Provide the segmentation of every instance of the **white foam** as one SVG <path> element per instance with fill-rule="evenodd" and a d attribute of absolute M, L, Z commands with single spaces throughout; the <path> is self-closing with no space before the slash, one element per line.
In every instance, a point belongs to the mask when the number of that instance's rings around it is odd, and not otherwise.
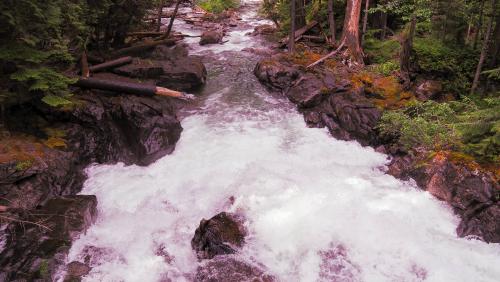
<path fill-rule="evenodd" d="M 299 114 L 286 112 L 260 112 L 259 116 L 215 125 L 208 115 L 198 115 L 187 118 L 183 121 L 184 132 L 175 152 L 146 168 L 118 165 L 95 166 L 88 169 L 89 177 L 82 194 L 97 194 L 99 202 L 99 221 L 82 238 L 75 242 L 70 255 L 70 259 L 82 259 L 79 254 L 85 246 L 90 245 L 111 250 L 116 256 L 105 257 L 99 266 L 95 266 L 87 280 L 158 281 L 162 276 L 181 281 L 193 273 L 197 263 L 190 246 L 190 241 L 200 220 L 210 217 L 223 210 L 237 211 L 246 215 L 251 233 L 243 253 L 265 264 L 284 281 L 316 281 L 321 263 L 319 252 L 339 244 L 345 247 L 350 261 L 360 269 L 359 279 L 363 281 L 419 281 L 415 268 L 424 273 L 428 281 L 495 281 L 500 275 L 500 245 L 456 238 L 455 230 L 458 220 L 448 208 L 428 194 L 382 173 L 379 169 L 386 161 L 386 157 L 356 143 L 333 140 L 324 130 L 306 128 Z M 174 259 L 170 265 L 155 252 L 161 244 Z M 237 199 L 232 207 L 227 200 L 232 196 Z M 277 121 L 268 118 L 277 115 L 282 117 Z M 206 103 L 217 103 L 217 98 Z"/>

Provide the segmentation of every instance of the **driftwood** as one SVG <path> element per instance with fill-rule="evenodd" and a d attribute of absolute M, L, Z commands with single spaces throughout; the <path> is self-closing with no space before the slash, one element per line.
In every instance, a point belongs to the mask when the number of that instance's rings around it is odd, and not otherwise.
<path fill-rule="evenodd" d="M 310 68 L 318 64 L 319 64 L 329 58 L 333 56 L 341 50 L 344 46 L 344 43 L 346 42 L 342 42 L 342 44 L 335 50 L 325 56 L 321 58 L 315 62 L 307 66 L 307 68 Z"/>
<path fill-rule="evenodd" d="M 124 65 L 128 64 L 132 62 L 133 58 L 129 56 L 125 57 L 124 57 L 102 63 L 103 64 L 94 65 L 89 68 L 90 72 L 96 73 L 105 70 Z"/>
<path fill-rule="evenodd" d="M 303 35 L 308 31 L 317 25 L 319 23 L 316 21 L 311 21 L 310 23 L 303 27 L 295 31 L 295 42 L 299 40 L 301 37 Z M 280 41 L 280 48 L 281 48 L 285 47 L 288 43 L 289 41 L 289 37 L 286 37 Z"/>
<path fill-rule="evenodd" d="M 156 37 L 161 36 L 165 34 L 164 32 L 148 31 L 142 31 L 138 32 L 131 32 L 127 34 L 127 36 L 132 37 L 142 38 L 147 37 Z"/>
<path fill-rule="evenodd" d="M 326 42 L 326 40 L 324 36 L 318 36 L 306 35 L 302 35 L 302 38 L 305 39 L 310 40 L 312 42 L 322 43 Z"/>
<path fill-rule="evenodd" d="M 125 48 L 114 51 L 109 57 L 112 58 L 116 58 L 131 54 L 134 54 L 143 52 L 153 48 L 159 45 L 164 45 L 171 46 L 175 45 L 175 40 L 171 39 L 162 39 L 164 40 L 152 41 L 141 44 Z"/>
<path fill-rule="evenodd" d="M 185 93 L 157 86 L 138 83 L 134 83 L 110 80 L 99 79 L 95 78 L 85 78 L 80 78 L 74 85 L 81 88 L 97 89 L 102 90 L 138 95 L 149 96 L 155 96 L 155 95 L 168 97 L 172 97 L 182 99 L 192 99 L 193 96 Z"/>

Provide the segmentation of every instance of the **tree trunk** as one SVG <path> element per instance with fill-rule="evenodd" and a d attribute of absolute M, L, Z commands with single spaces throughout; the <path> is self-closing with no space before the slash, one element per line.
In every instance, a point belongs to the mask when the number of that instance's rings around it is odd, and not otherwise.
<path fill-rule="evenodd" d="M 498 8 L 495 22 L 496 22 L 495 28 L 493 32 L 493 44 L 492 44 L 489 52 L 491 57 L 491 59 L 488 65 L 492 68 L 496 66 L 499 61 L 500 53 L 500 8 L 499 10 Z"/>
<path fill-rule="evenodd" d="M 89 77 L 90 75 L 89 65 L 88 64 L 87 53 L 88 52 L 84 51 L 81 56 L 81 75 L 84 77 Z"/>
<path fill-rule="evenodd" d="M 170 97 L 179 98 L 183 99 L 188 97 L 184 93 L 157 86 L 138 83 L 132 83 L 120 81 L 107 80 L 92 78 L 80 78 L 75 84 L 75 86 L 83 88 L 95 89 L 131 94 L 149 96 L 154 96 L 156 95 Z"/>
<path fill-rule="evenodd" d="M 180 5 L 183 0 L 178 0 L 175 7 L 174 11 L 170 19 L 170 20 L 165 36 L 167 39 L 172 29 L 174 21 L 178 11 Z"/>
<path fill-rule="evenodd" d="M 293 53 L 295 50 L 295 39 L 296 19 L 296 2 L 297 0 L 291 0 L 290 6 L 291 24 L 290 31 L 288 48 L 290 53 Z M 298 0 L 300 1 L 302 1 L 303 0 Z"/>
<path fill-rule="evenodd" d="M 140 54 L 155 47 L 159 45 L 164 45 L 171 46 L 175 45 L 175 40 L 169 39 L 165 39 L 163 40 L 153 41 L 144 43 L 142 44 L 129 47 L 117 50 L 109 55 L 109 58 L 116 58 L 121 57 L 125 55 L 131 55 Z"/>
<path fill-rule="evenodd" d="M 411 79 L 410 78 L 410 74 L 412 69 L 411 66 L 411 59 L 413 51 L 413 41 L 416 25 L 416 17 L 413 15 L 410 25 L 408 29 L 403 32 L 401 40 L 400 64 L 400 69 L 401 77 L 403 81 L 404 88 L 409 88 Z"/>
<path fill-rule="evenodd" d="M 383 12 L 381 12 L 382 28 L 380 38 L 381 40 L 385 40 L 386 36 L 387 26 L 387 13 Z"/>
<path fill-rule="evenodd" d="M 487 31 L 485 35 L 485 39 L 484 39 L 482 48 L 478 64 L 476 70 L 473 82 L 471 89 L 471 95 L 474 94 L 479 84 L 479 81 L 482 70 L 483 65 L 486 58 L 489 47 L 490 36 L 491 34 L 494 21 L 494 19 L 493 15 L 492 15 L 488 24 Z M 492 4 L 493 10 L 496 6 L 496 4 L 497 0 L 492 0 Z"/>
<path fill-rule="evenodd" d="M 358 63 L 363 64 L 363 52 L 360 46 L 359 37 L 359 25 L 361 9 L 361 0 L 348 0 L 347 4 L 343 30 L 342 36 L 341 40 L 348 49 L 353 60 Z"/>
<path fill-rule="evenodd" d="M 370 0 L 365 0 L 365 6 L 363 22 L 362 36 L 361 45 L 363 45 L 364 44 L 367 27 L 368 17 L 368 13 L 370 2 Z"/>
<path fill-rule="evenodd" d="M 304 0 L 296 0 L 296 18 L 295 16 L 296 29 L 299 29 L 305 26 L 306 24 L 306 16 L 305 9 Z"/>
<path fill-rule="evenodd" d="M 159 3 L 157 19 L 157 26 L 156 31 L 159 32 L 160 32 L 161 26 L 161 22 L 163 10 L 165 0 L 161 0 Z"/>
<path fill-rule="evenodd" d="M 328 19 L 330 34 L 331 38 L 330 38 L 332 43 L 334 44 L 336 40 L 336 31 L 334 13 L 334 0 L 328 0 L 327 7 L 328 5 Z"/>
<path fill-rule="evenodd" d="M 476 50 L 480 32 L 481 32 L 483 22 L 484 6 L 484 0 L 481 0 L 480 10 L 480 14 L 476 28 L 476 32 L 474 36 L 473 47 L 474 50 Z"/>
<path fill-rule="evenodd" d="M 133 58 L 129 56 L 128 57 L 124 57 L 120 58 L 100 64 L 91 66 L 88 70 L 93 73 L 99 72 L 101 71 L 110 69 L 128 64 L 132 62 Z M 83 73 L 82 76 L 84 76 Z"/>

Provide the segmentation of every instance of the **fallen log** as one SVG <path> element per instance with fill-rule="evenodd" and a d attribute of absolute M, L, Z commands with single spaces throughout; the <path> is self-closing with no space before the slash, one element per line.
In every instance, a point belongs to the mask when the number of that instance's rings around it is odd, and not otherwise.
<path fill-rule="evenodd" d="M 312 42 L 322 43 L 326 42 L 325 38 L 322 36 L 303 35 L 302 34 L 302 38 L 305 39 L 306 39 Z"/>
<path fill-rule="evenodd" d="M 156 37 L 161 36 L 165 34 L 164 32 L 148 31 L 142 31 L 138 32 L 131 32 L 127 34 L 127 36 L 132 37 L 142 38 L 147 37 Z"/>
<path fill-rule="evenodd" d="M 109 69 L 116 67 L 121 66 L 128 64 L 132 62 L 133 58 L 129 56 L 128 56 L 105 62 L 101 64 L 95 65 L 89 67 L 90 72 L 94 73 Z"/>
<path fill-rule="evenodd" d="M 121 57 L 125 55 L 141 53 L 148 50 L 153 48 L 159 45 L 164 45 L 171 46 L 175 45 L 175 40 L 171 39 L 162 39 L 164 40 L 152 41 L 141 44 L 125 48 L 114 51 L 109 57 L 112 58 L 116 58 Z"/>
<path fill-rule="evenodd" d="M 74 85 L 81 88 L 96 89 L 123 93 L 147 96 L 156 96 L 154 95 L 177 98 L 185 100 L 189 100 L 194 98 L 194 96 L 186 93 L 173 90 L 167 88 L 159 87 L 154 85 L 150 85 L 138 83 L 134 83 L 101 79 L 95 78 L 86 78 L 80 77 Z"/>
<path fill-rule="evenodd" d="M 294 32 L 295 40 L 295 42 L 299 40 L 305 33 L 317 25 L 319 23 L 316 21 L 311 21 L 310 23 Z M 280 40 L 280 48 L 281 48 L 285 47 L 288 43 L 289 41 L 289 37 L 287 37 Z"/>
<path fill-rule="evenodd" d="M 307 66 L 306 69 L 308 69 L 318 64 L 319 64 L 329 58 L 333 56 L 341 50 L 344 46 L 345 42 L 342 42 L 340 46 L 335 50 L 325 56 L 321 58 L 315 62 Z"/>

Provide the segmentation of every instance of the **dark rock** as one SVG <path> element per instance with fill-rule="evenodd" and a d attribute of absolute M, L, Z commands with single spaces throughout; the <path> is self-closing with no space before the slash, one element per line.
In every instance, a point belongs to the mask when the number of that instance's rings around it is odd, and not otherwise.
<path fill-rule="evenodd" d="M 66 276 L 64 279 L 65 282 L 72 282 L 81 281 L 81 278 L 86 275 L 91 271 L 91 268 L 87 265 L 83 263 L 77 261 L 73 261 L 66 266 Z"/>
<path fill-rule="evenodd" d="M 420 100 L 425 101 L 431 99 L 435 100 L 439 98 L 439 94 L 441 94 L 443 90 L 443 87 L 441 82 L 433 80 L 426 80 L 419 84 L 416 89 L 415 92 L 416 97 Z"/>
<path fill-rule="evenodd" d="M 408 156 L 394 158 L 389 166 L 388 173 L 396 177 L 404 179 L 413 178 L 420 187 L 439 199 L 447 202 L 462 219 L 457 229 L 457 234 L 462 237 L 467 236 L 479 236 L 487 242 L 500 243 L 500 210 L 498 200 L 500 196 L 500 186 L 493 176 L 470 167 L 466 164 L 456 163 L 445 153 L 439 153 L 430 160 L 424 159 L 427 154 L 421 153 L 419 159 Z"/>
<path fill-rule="evenodd" d="M 66 257 L 72 241 L 82 233 L 95 221 L 97 213 L 97 201 L 95 196 L 76 195 L 68 197 L 55 198 L 48 201 L 46 205 L 39 209 L 36 214 L 19 215 L 20 221 L 14 222 L 8 226 L 10 235 L 5 249 L 0 255 L 0 268 L 5 280 L 10 281 L 17 279 L 52 281 Z"/>
<path fill-rule="evenodd" d="M 197 270 L 195 281 L 202 282 L 217 282 L 221 281 L 228 282 L 239 282 L 243 281 L 262 282 L 268 282 L 277 281 L 277 279 L 271 275 L 267 273 L 263 266 L 246 261 L 230 255 L 224 255 L 222 256 L 218 256 L 210 260 L 203 261 Z"/>
<path fill-rule="evenodd" d="M 246 232 L 242 224 L 242 219 L 233 214 L 222 212 L 208 220 L 202 219 L 191 242 L 191 246 L 196 253 L 199 259 L 209 259 L 218 255 L 231 254 L 236 253 L 236 250 L 243 246 Z"/>
<path fill-rule="evenodd" d="M 295 68 L 282 63 L 276 59 L 266 59 L 258 62 L 254 70 L 254 73 L 261 83 L 270 88 L 273 89 L 282 91 L 287 89 L 292 86 L 295 80 L 299 78 L 300 72 Z"/>
<path fill-rule="evenodd" d="M 337 245 L 339 246 L 332 247 L 326 250 L 320 251 L 319 254 L 321 258 L 319 277 L 318 281 L 322 282 L 339 281 L 351 282 L 352 281 L 360 281 L 359 277 L 361 272 L 359 266 L 350 261 L 347 251 L 345 247 L 341 245 Z"/>
<path fill-rule="evenodd" d="M 204 65 L 199 57 L 189 56 L 168 56 L 169 52 L 162 53 L 161 49 L 157 49 L 155 56 L 165 58 L 161 60 L 145 59 L 134 59 L 132 63 L 114 69 L 113 72 L 117 74 L 133 78 L 142 79 L 150 79 L 154 80 L 156 85 L 182 91 L 187 91 L 205 84 L 207 72 Z"/>
<path fill-rule="evenodd" d="M 201 38 L 199 44 L 201 45 L 216 44 L 221 42 L 223 37 L 223 32 L 218 30 L 210 30 L 202 33 Z"/>

